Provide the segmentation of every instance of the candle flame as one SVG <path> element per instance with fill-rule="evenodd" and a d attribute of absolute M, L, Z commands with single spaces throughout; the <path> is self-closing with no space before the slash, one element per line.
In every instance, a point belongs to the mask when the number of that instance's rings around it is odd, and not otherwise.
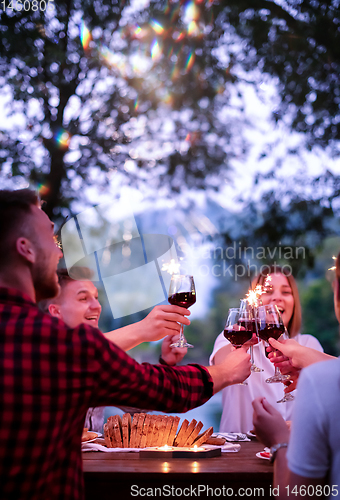
<path fill-rule="evenodd" d="M 170 274 L 179 274 L 180 264 L 175 261 L 175 259 L 171 259 L 170 263 L 164 263 L 161 270 L 163 271 L 167 271 Z"/>

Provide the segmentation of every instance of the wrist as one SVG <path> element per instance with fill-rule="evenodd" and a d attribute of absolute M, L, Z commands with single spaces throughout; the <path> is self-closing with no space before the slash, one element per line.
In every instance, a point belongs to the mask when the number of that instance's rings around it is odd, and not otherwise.
<path fill-rule="evenodd" d="M 276 457 L 277 452 L 281 449 L 283 448 L 287 448 L 288 446 L 288 442 L 281 442 L 271 446 L 270 451 L 270 462 L 273 463 Z"/>

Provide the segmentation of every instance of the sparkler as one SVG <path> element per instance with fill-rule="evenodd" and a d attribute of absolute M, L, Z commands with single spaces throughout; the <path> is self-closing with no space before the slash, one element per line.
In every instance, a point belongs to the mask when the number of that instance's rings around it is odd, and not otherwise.
<path fill-rule="evenodd" d="M 336 266 L 333 266 L 328 269 L 329 270 L 334 271 L 336 268 Z M 336 260 L 336 257 L 334 256 L 331 257 L 333 258 L 331 259 Z"/>
<path fill-rule="evenodd" d="M 164 263 L 161 270 L 163 271 L 167 271 L 170 274 L 177 274 L 179 273 L 180 265 L 179 263 L 176 263 L 175 259 L 171 259 L 170 263 Z"/>
<path fill-rule="evenodd" d="M 246 295 L 246 299 L 248 303 L 251 307 L 257 307 L 258 305 L 259 299 L 263 292 L 263 288 L 261 285 L 257 285 L 254 290 L 252 288 Z"/>

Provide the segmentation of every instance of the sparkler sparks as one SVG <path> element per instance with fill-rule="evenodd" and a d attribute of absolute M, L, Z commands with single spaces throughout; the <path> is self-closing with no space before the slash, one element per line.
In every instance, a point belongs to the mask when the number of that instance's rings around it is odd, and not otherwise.
<path fill-rule="evenodd" d="M 249 291 L 246 296 L 246 300 L 247 300 L 250 306 L 258 306 L 259 299 L 263 292 L 263 288 L 261 285 L 257 285 L 254 290 L 249 290 Z"/>
<path fill-rule="evenodd" d="M 336 266 L 333 266 L 328 269 L 328 270 L 333 271 L 336 269 Z M 334 256 L 331 257 L 333 258 L 331 259 L 336 260 L 336 257 Z"/>
<path fill-rule="evenodd" d="M 268 275 L 265 280 L 263 286 L 263 292 L 261 293 L 265 293 L 271 291 L 272 289 L 273 288 L 271 283 L 272 279 L 270 275 Z"/>
<path fill-rule="evenodd" d="M 178 274 L 180 269 L 180 264 L 178 263 L 176 263 L 175 259 L 171 259 L 170 263 L 164 263 L 161 270 L 163 271 L 167 271 L 170 274 Z"/>

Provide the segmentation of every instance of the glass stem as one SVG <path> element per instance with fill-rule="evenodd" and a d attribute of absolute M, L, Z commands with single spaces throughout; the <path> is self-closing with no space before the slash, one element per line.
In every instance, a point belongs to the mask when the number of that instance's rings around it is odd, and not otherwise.
<path fill-rule="evenodd" d="M 179 342 L 180 344 L 184 344 L 186 340 L 185 341 L 184 332 L 184 326 L 181 322 L 180 324 L 180 333 Z"/>

